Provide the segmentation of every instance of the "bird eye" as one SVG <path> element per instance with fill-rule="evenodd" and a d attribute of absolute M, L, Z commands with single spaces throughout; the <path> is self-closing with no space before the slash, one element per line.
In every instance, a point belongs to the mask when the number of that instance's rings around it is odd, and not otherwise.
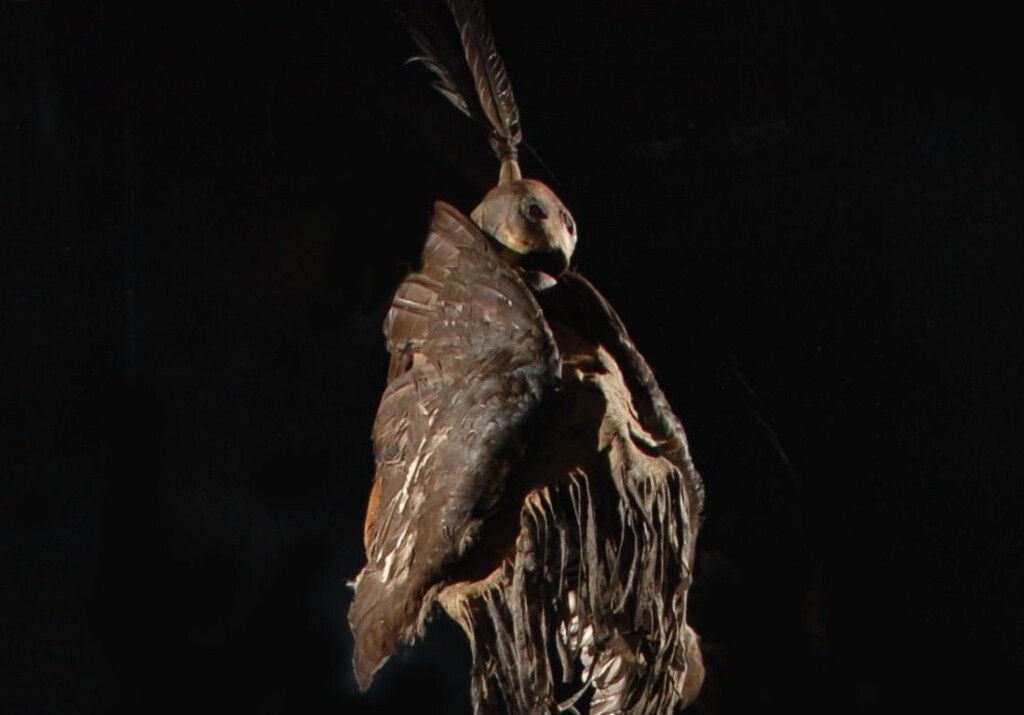
<path fill-rule="evenodd" d="M 527 206 L 527 212 L 530 218 L 537 220 L 543 220 L 548 218 L 548 214 L 544 209 L 539 202 L 531 201 Z"/>

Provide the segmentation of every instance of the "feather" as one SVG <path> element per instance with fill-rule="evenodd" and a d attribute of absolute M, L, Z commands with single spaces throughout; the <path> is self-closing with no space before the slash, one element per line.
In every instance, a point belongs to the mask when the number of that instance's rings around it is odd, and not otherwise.
<path fill-rule="evenodd" d="M 419 1 L 408 3 L 396 12 L 409 32 L 419 54 L 409 59 L 407 63 L 421 63 L 436 77 L 433 86 L 461 112 L 473 119 L 482 122 L 487 121 L 476 97 L 475 84 L 464 59 L 464 55 L 458 36 L 439 25 L 436 12 L 432 12 L 433 3 Z"/>
<path fill-rule="evenodd" d="M 443 29 L 429 8 L 430 3 L 412 2 L 398 12 L 419 52 L 408 61 L 424 65 L 434 76 L 433 86 L 461 112 L 490 128 L 493 150 L 502 162 L 515 162 L 522 137 L 519 113 L 507 71 L 497 49 L 480 0 L 446 0 L 458 34 Z"/>
<path fill-rule="evenodd" d="M 449 0 L 449 6 L 458 28 L 466 60 L 473 77 L 478 97 L 486 117 L 492 126 L 495 149 L 500 159 L 515 158 L 522 135 L 518 108 L 512 90 L 510 79 L 496 47 L 480 0 Z"/>

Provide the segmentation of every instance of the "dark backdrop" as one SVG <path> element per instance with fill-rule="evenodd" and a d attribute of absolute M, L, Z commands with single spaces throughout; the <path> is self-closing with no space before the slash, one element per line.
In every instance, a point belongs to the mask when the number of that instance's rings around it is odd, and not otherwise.
<path fill-rule="evenodd" d="M 368 434 L 387 365 L 379 326 L 391 291 L 417 258 L 433 200 L 446 199 L 468 212 L 497 175 L 483 133 L 431 91 L 404 32 L 381 3 L 112 3 L 4 0 L 0 13 L 0 217 L 2 280 L 3 587 L 1 712 L 399 712 L 406 697 L 430 710 L 465 712 L 468 654 L 457 633 L 440 622 L 423 644 L 397 654 L 368 696 L 357 696 L 350 669 L 346 582 L 361 567 L 361 518 L 373 467 Z M 490 14 L 520 102 L 527 139 L 548 169 L 527 153 L 525 169 L 555 186 L 581 226 L 578 265 L 615 304 L 686 426 L 709 496 L 691 616 L 704 638 L 710 676 L 697 712 L 978 712 L 1019 679 L 1023 610 L 1011 584 L 1021 576 L 1020 395 L 1020 155 L 1012 24 L 989 3 L 776 2 L 545 3 L 493 1 Z"/>

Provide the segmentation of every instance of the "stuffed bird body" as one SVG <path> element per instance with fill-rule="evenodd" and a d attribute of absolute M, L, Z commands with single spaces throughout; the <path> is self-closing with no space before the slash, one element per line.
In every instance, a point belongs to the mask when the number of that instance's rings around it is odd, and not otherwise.
<path fill-rule="evenodd" d="M 699 645 L 685 614 L 704 493 L 681 424 L 614 310 L 589 281 L 569 268 L 577 240 L 576 220 L 544 183 L 522 178 L 516 156 L 521 134 L 518 109 L 478 1 L 450 0 L 449 5 L 466 59 L 456 67 L 434 32 L 414 27 L 413 36 L 442 93 L 468 115 L 485 117 L 501 167 L 497 184 L 468 216 L 442 201 L 435 206 L 419 269 L 405 278 L 395 295 L 383 326 L 391 364 L 372 432 L 376 469 L 363 530 L 368 562 L 357 577 L 348 620 L 355 636 L 354 669 L 363 690 L 399 644 L 413 642 L 437 603 L 461 626 L 473 645 L 473 699 L 476 712 L 546 712 L 574 708 L 597 712 L 665 713 L 693 701 L 704 677 Z"/>

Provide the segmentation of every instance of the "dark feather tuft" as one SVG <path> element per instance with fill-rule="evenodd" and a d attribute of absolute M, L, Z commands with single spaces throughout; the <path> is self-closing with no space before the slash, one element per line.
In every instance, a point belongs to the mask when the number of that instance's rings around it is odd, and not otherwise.
<path fill-rule="evenodd" d="M 449 6 L 459 31 L 467 63 L 472 74 L 479 99 L 485 115 L 493 129 L 493 137 L 499 158 L 515 158 L 522 135 L 518 108 L 512 90 L 510 79 L 495 44 L 480 0 L 449 0 Z"/>
<path fill-rule="evenodd" d="M 498 52 L 480 0 L 446 0 L 458 34 L 441 26 L 430 2 L 411 2 L 398 12 L 418 49 L 418 54 L 409 61 L 422 63 L 435 77 L 433 86 L 464 114 L 488 126 L 491 130 L 492 144 L 499 159 L 515 159 L 522 139 L 519 112 L 505 66 Z"/>

